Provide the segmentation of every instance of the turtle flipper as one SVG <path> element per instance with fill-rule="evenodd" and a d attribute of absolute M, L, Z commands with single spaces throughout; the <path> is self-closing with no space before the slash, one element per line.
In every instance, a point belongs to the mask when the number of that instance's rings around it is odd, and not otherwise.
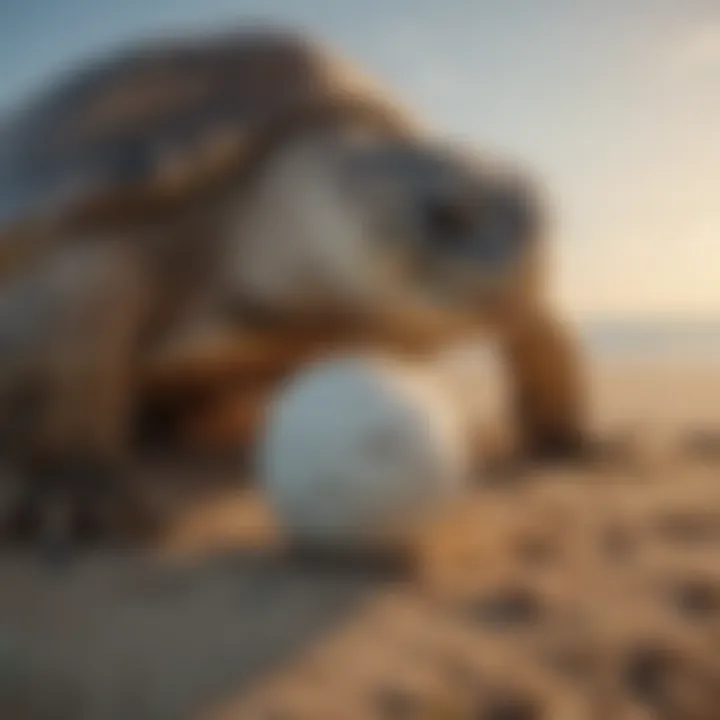
<path fill-rule="evenodd" d="M 134 363 L 139 334 L 145 316 L 144 287 L 137 259 L 119 242 L 102 244 L 82 243 L 48 257 L 24 277 L 0 289 L 0 342 L 5 352 L 0 373 L 0 414 L 4 451 L 23 479 L 8 521 L 10 536 L 48 540 L 49 545 L 62 545 L 79 536 L 103 535 L 111 517 L 127 502 L 127 473 L 121 469 L 129 456 L 128 439 L 135 404 Z M 24 318 L 23 333 L 17 333 L 18 318 Z"/>
<path fill-rule="evenodd" d="M 543 314 L 536 314 L 521 325 L 521 329 L 505 346 L 505 357 L 512 382 L 516 415 L 525 454 L 531 458 L 543 460 L 582 459 L 591 447 L 586 426 L 586 412 L 587 392 L 579 343 L 561 321 Z"/>
<path fill-rule="evenodd" d="M 26 544 L 37 544 L 42 554 L 53 560 L 67 557 L 74 549 L 123 544 L 151 538 L 159 529 L 158 516 L 149 503 L 130 482 L 130 473 L 117 464 L 75 459 L 71 462 L 60 462 L 35 468 L 23 486 L 7 517 L 5 532 L 11 542 Z"/>

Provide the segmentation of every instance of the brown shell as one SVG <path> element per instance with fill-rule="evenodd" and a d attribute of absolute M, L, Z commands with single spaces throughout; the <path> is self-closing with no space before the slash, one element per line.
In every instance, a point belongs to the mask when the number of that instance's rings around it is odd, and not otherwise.
<path fill-rule="evenodd" d="M 346 116 L 368 115 L 391 132 L 407 133 L 411 124 L 404 112 L 342 60 L 316 44 L 289 32 L 252 28 L 225 34 L 145 43 L 76 71 L 14 115 L 0 134 L 0 235 L 39 222 L 88 222 L 105 225 L 134 218 L 191 199 L 244 172 L 270 148 L 299 129 Z"/>

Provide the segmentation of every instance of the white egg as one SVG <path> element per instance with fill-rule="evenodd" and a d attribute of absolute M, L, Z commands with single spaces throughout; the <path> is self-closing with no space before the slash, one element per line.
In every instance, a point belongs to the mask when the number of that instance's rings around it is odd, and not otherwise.
<path fill-rule="evenodd" d="M 463 414 L 441 380 L 426 369 L 375 356 L 353 356 L 326 360 L 306 368 L 281 391 L 270 411 L 265 434 L 260 444 L 259 471 L 268 499 L 286 533 L 296 541 L 317 544 L 364 546 L 407 540 L 428 517 L 462 492 L 469 470 L 469 444 Z"/>

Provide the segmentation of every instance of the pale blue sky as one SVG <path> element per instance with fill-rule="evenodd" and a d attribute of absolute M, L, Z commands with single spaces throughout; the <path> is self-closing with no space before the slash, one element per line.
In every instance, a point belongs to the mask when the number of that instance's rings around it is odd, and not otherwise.
<path fill-rule="evenodd" d="M 308 27 L 370 68 L 438 127 L 495 151 L 505 151 L 523 160 L 545 180 L 556 204 L 559 298 L 568 311 L 581 316 L 633 315 L 638 316 L 720 316 L 720 0 L 483 0 L 191 0 L 0 0 L 0 65 L 3 69 L 0 107 L 6 107 L 50 72 L 109 44 L 156 31 L 223 25 L 246 17 L 277 18 Z"/>

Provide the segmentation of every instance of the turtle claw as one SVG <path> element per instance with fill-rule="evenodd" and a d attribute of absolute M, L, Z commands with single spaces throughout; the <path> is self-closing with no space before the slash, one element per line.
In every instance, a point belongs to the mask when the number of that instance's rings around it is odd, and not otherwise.
<path fill-rule="evenodd" d="M 5 524 L 4 534 L 12 544 L 37 545 L 43 556 L 54 562 L 66 560 L 78 550 L 110 545 L 125 545 L 129 542 L 151 538 L 159 528 L 157 515 L 145 500 L 127 484 L 125 476 L 116 471 L 75 467 L 68 471 L 43 472 L 26 485 L 15 499 Z"/>

